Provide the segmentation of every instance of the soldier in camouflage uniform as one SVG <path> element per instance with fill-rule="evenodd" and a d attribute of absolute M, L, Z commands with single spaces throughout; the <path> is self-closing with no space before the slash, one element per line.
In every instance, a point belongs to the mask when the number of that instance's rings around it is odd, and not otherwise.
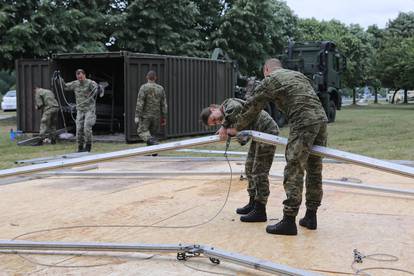
<path fill-rule="evenodd" d="M 165 92 L 163 87 L 155 82 L 157 78 L 155 71 L 149 71 L 146 76 L 147 82 L 140 87 L 137 98 L 135 117 L 135 123 L 138 124 L 137 133 L 140 138 L 149 145 L 154 145 L 159 143 L 155 135 L 159 133 L 161 126 L 166 126 L 167 102 Z"/>
<path fill-rule="evenodd" d="M 287 163 L 284 172 L 284 187 L 287 199 L 283 201 L 284 207 L 284 217 L 280 222 L 274 225 L 269 225 L 266 229 L 267 233 L 285 235 L 297 235 L 297 229 L 295 220 L 302 200 L 304 170 L 306 170 L 306 205 L 307 209 L 305 217 L 298 221 L 300 225 L 312 230 L 317 228 L 316 212 L 321 203 L 323 193 L 322 188 L 322 158 L 315 155 L 310 155 L 310 151 L 313 145 L 325 146 L 327 142 L 327 118 L 324 110 L 309 80 L 300 72 L 283 69 L 279 60 L 271 59 L 266 62 L 263 70 L 266 78 L 262 82 L 255 90 L 252 96 L 248 99 L 242 114 L 237 120 L 236 130 L 243 130 L 250 124 L 268 101 L 274 101 L 280 110 L 285 113 L 290 124 L 290 131 L 285 156 Z"/>
<path fill-rule="evenodd" d="M 40 128 L 39 135 L 41 139 L 34 145 L 38 146 L 42 145 L 45 138 L 50 138 L 52 144 L 56 144 L 56 136 L 55 131 L 56 133 L 57 118 L 59 107 L 58 103 L 53 92 L 47 89 L 43 89 L 36 86 L 34 90 L 35 94 L 35 108 L 41 111 L 42 114 L 40 124 Z"/>
<path fill-rule="evenodd" d="M 248 181 L 248 186 L 247 190 L 250 198 L 249 203 L 245 206 L 236 210 L 237 213 L 244 215 L 239 218 L 244 222 L 264 222 L 267 220 L 266 209 L 267 200 L 270 192 L 268 176 L 274 157 L 276 146 L 252 141 L 250 146 L 245 165 L 245 171 Z M 223 128 L 231 128 L 235 126 L 237 122 L 237 118 L 242 111 L 245 103 L 242 99 L 231 98 L 224 101 L 221 106 L 213 105 L 204 109 L 201 113 L 200 117 L 204 124 L 209 126 L 216 125 L 222 125 Z M 254 130 L 274 135 L 278 135 L 278 126 L 267 112 L 261 111 L 255 120 L 250 123 L 245 129 Z"/>
<path fill-rule="evenodd" d="M 86 78 L 85 72 L 82 68 L 75 71 L 77 80 L 67 83 L 63 82 L 63 86 L 65 91 L 74 91 L 76 100 L 76 108 L 77 112 L 76 119 L 76 131 L 78 146 L 78 152 L 91 151 L 92 143 L 92 128 L 95 124 L 96 120 L 96 99 L 98 87 L 97 83 L 94 81 Z"/>

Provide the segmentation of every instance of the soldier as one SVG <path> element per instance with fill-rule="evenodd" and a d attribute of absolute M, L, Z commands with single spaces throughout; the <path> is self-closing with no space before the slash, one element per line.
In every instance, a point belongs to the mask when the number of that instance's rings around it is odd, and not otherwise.
<path fill-rule="evenodd" d="M 96 121 L 96 98 L 98 91 L 98 86 L 96 82 L 92 80 L 86 78 L 85 72 L 82 68 L 75 71 L 77 80 L 67 83 L 63 82 L 63 86 L 65 91 L 74 91 L 76 100 L 76 108 L 77 112 L 76 119 L 76 131 L 78 146 L 78 152 L 90 152 L 92 145 L 92 128 Z"/>
<path fill-rule="evenodd" d="M 268 59 L 264 65 L 263 72 L 266 78 L 262 82 L 255 90 L 252 96 L 247 101 L 243 111 L 237 121 L 235 129 L 220 129 L 219 133 L 223 140 L 227 137 L 227 132 L 235 133 L 235 131 L 245 129 L 256 117 L 268 101 L 274 101 L 280 110 L 286 114 L 290 125 L 290 131 L 285 153 L 286 163 L 283 183 L 287 198 L 283 201 L 284 207 L 283 211 L 284 215 L 282 220 L 277 224 L 267 226 L 266 231 L 271 234 L 288 235 L 297 235 L 297 229 L 295 220 L 302 200 L 304 170 L 306 170 L 306 204 L 307 210 L 304 218 L 299 221 L 299 225 L 313 230 L 317 228 L 316 212 L 321 203 L 323 193 L 322 188 L 322 157 L 309 154 L 313 145 L 325 146 L 327 141 L 327 118 L 323 108 L 309 80 L 300 72 L 283 69 L 279 59 Z"/>
<path fill-rule="evenodd" d="M 236 210 L 236 213 L 244 215 L 239 218 L 243 222 L 263 222 L 267 221 L 266 208 L 267 200 L 270 192 L 268 176 L 274 157 L 276 146 L 256 142 L 252 140 L 245 165 L 245 171 L 248 181 L 248 186 L 247 190 L 250 199 L 247 205 Z M 200 117 L 203 123 L 210 126 L 215 125 L 222 125 L 223 128 L 231 128 L 235 126 L 237 122 L 237 118 L 242 111 L 245 103 L 242 99 L 231 98 L 224 101 L 221 106 L 216 105 L 212 105 L 206 108 L 201 112 Z M 267 112 L 262 111 L 257 118 L 244 128 L 276 135 L 278 134 L 278 126 Z"/>
<path fill-rule="evenodd" d="M 164 88 L 156 82 L 157 77 L 155 71 L 150 70 L 146 76 L 147 82 L 140 87 L 137 99 L 135 118 L 135 122 L 138 126 L 137 133 L 140 138 L 149 145 L 155 145 L 159 143 L 155 135 L 159 133 L 160 126 L 166 126 L 167 104 Z"/>
<path fill-rule="evenodd" d="M 59 107 L 58 103 L 53 92 L 47 89 L 43 89 L 35 86 L 34 90 L 35 94 L 35 108 L 41 111 L 42 114 L 40 124 L 40 130 L 39 135 L 41 139 L 33 146 L 38 146 L 43 145 L 43 140 L 48 137 L 51 141 L 52 145 L 56 143 L 56 132 L 57 118 Z"/>

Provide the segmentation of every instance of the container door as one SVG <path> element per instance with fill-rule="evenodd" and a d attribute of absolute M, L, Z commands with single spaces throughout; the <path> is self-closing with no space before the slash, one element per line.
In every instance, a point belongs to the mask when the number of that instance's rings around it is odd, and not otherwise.
<path fill-rule="evenodd" d="M 44 59 L 40 60 L 16 60 L 16 79 L 17 101 L 17 126 L 19 130 L 23 130 L 25 132 L 39 132 L 40 120 L 41 115 L 39 111 L 35 109 L 35 105 L 33 89 L 35 85 L 39 85 L 40 87 L 50 89 L 51 81 L 50 64 L 49 60 Z"/>
<path fill-rule="evenodd" d="M 134 142 L 139 140 L 137 133 L 137 126 L 134 121 L 137 97 L 140 86 L 147 82 L 145 77 L 148 71 L 153 70 L 157 73 L 157 83 L 165 87 L 165 78 L 166 74 L 165 69 L 165 59 L 156 57 L 128 57 L 127 55 L 125 62 L 125 123 L 125 135 L 127 142 Z M 162 129 L 161 137 L 165 137 L 165 130 Z"/>

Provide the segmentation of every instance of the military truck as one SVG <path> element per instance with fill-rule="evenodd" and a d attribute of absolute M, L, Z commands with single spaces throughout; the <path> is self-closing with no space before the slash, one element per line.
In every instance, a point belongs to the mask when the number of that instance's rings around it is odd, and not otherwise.
<path fill-rule="evenodd" d="M 291 41 L 284 50 L 283 54 L 278 56 L 282 63 L 284 68 L 302 72 L 305 75 L 310 79 L 316 92 L 321 101 L 330 122 L 334 122 L 336 117 L 336 110 L 340 110 L 342 103 L 340 90 L 341 86 L 341 73 L 346 69 L 346 60 L 344 56 L 337 48 L 334 42 L 330 41 L 314 42 L 298 42 L 296 43 Z M 247 77 L 236 74 L 237 83 L 235 85 L 235 97 L 244 98 L 261 82 L 254 77 Z M 279 111 L 273 102 L 269 102 L 265 109 L 275 120 L 279 126 L 284 126 L 287 122 L 285 115 Z M 213 59 L 222 59 L 229 60 L 228 56 L 219 49 L 216 49 L 212 56 Z"/>
<path fill-rule="evenodd" d="M 341 87 L 341 74 L 346 68 L 346 59 L 342 53 L 337 48 L 335 43 L 331 41 L 313 42 L 298 42 L 296 43 L 291 41 L 285 49 L 283 54 L 279 56 L 284 68 L 302 72 L 305 75 L 312 81 L 313 86 L 321 101 L 330 122 L 334 122 L 336 117 L 336 110 L 341 110 L 342 100 L 340 91 Z"/>

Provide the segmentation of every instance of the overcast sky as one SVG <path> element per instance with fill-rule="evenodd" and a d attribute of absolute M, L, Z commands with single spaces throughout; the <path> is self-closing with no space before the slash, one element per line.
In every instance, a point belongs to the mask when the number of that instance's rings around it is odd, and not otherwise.
<path fill-rule="evenodd" d="M 327 20 L 336 19 L 348 25 L 352 23 L 359 24 L 363 27 L 367 27 L 374 24 L 381 28 L 385 27 L 387 22 L 391 19 L 395 19 L 400 11 L 405 12 L 414 11 L 414 0 L 327 0 L 323 1 L 307 0 L 285 0 L 290 8 L 301 18 L 311 18 L 313 17 L 319 20 Z"/>

